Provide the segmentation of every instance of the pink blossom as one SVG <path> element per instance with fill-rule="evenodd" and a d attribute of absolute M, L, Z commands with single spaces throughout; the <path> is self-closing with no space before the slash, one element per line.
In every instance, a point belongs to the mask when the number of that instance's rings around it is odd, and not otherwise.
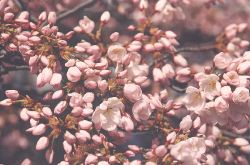
<path fill-rule="evenodd" d="M 228 65 L 229 67 L 229 65 L 232 60 L 232 59 L 229 54 L 225 54 L 222 52 L 218 54 L 214 57 L 214 60 L 213 60 L 216 67 L 220 69 L 225 69 Z"/>
<path fill-rule="evenodd" d="M 219 78 L 218 76 L 214 74 L 209 74 L 211 75 L 206 75 L 199 83 L 200 88 L 204 91 L 206 98 L 209 98 L 207 99 L 211 100 L 215 97 L 213 96 L 218 96 L 220 94 L 221 86 L 220 82 L 219 81 L 218 82 Z"/>
<path fill-rule="evenodd" d="M 232 95 L 232 100 L 236 103 L 242 103 L 246 102 L 249 98 L 249 90 L 247 88 L 243 87 L 237 87 L 234 91 Z"/>
<path fill-rule="evenodd" d="M 187 95 L 186 96 L 185 100 L 185 104 L 188 110 L 193 111 L 195 111 L 197 113 L 203 109 L 205 105 L 205 94 L 203 92 L 196 88 L 195 87 L 189 86 L 186 90 Z"/>
<path fill-rule="evenodd" d="M 110 13 L 107 11 L 103 12 L 103 13 L 100 18 L 100 21 L 104 23 L 107 23 L 109 21 L 110 17 Z"/>
<path fill-rule="evenodd" d="M 224 100 L 222 96 L 220 96 L 216 98 L 214 102 L 215 109 L 219 112 L 223 112 L 228 110 L 229 106 L 228 102 L 225 100 Z"/>
<path fill-rule="evenodd" d="M 137 85 L 133 83 L 128 83 L 130 84 L 125 84 L 124 88 L 123 89 L 124 96 L 132 102 L 134 103 L 135 102 L 141 99 L 142 97 L 142 91 L 140 87 L 140 86 Z"/>
<path fill-rule="evenodd" d="M 91 33 L 94 29 L 95 25 L 95 23 L 86 16 L 84 16 L 82 20 L 79 21 L 79 25 L 82 30 L 87 33 Z"/>
<path fill-rule="evenodd" d="M 72 82 L 76 82 L 80 80 L 81 78 L 82 73 L 81 72 L 77 67 L 70 67 L 67 72 L 67 76 L 68 80 Z"/>
<path fill-rule="evenodd" d="M 119 45 L 112 45 L 110 46 L 109 46 L 108 50 L 107 55 L 111 60 L 115 62 L 120 62 L 118 63 L 122 62 L 122 59 L 126 54 L 127 53 L 126 50 L 123 46 Z"/>
<path fill-rule="evenodd" d="M 95 125 L 104 129 L 104 130 L 111 131 L 115 130 L 120 123 L 121 119 L 121 111 L 125 110 L 124 109 L 124 105 L 118 98 L 114 97 L 111 98 L 110 97 L 107 101 L 103 101 L 95 110 L 92 116 L 92 120 Z"/>
<path fill-rule="evenodd" d="M 150 104 L 148 101 L 143 99 L 144 100 L 140 100 L 136 102 L 135 103 L 132 108 L 133 115 L 136 120 L 138 121 L 147 120 L 150 116 L 153 110 L 151 109 Z"/>
<path fill-rule="evenodd" d="M 5 94 L 9 99 L 14 100 L 18 99 L 19 95 L 19 92 L 16 90 L 7 90 L 6 89 Z"/>
<path fill-rule="evenodd" d="M 171 147 L 170 154 L 178 160 L 183 162 L 186 165 L 194 165 L 198 164 L 198 161 L 205 152 L 206 151 L 205 140 L 202 138 L 194 137 L 192 137 L 188 139 L 180 142 L 176 144 Z"/>
<path fill-rule="evenodd" d="M 46 137 L 44 136 L 40 138 L 37 142 L 36 146 L 36 150 L 42 150 L 46 148 L 47 146 L 48 148 L 49 143 L 49 139 Z"/>
<path fill-rule="evenodd" d="M 189 131 L 192 126 L 193 122 L 190 115 L 186 115 L 188 116 L 185 116 L 182 120 L 179 125 L 180 129 L 185 132 Z"/>

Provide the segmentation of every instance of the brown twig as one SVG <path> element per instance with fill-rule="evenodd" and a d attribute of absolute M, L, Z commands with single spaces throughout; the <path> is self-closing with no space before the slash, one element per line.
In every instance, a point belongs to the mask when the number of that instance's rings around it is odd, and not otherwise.
<path fill-rule="evenodd" d="M 211 44 L 212 45 L 209 45 L 205 44 L 207 45 L 202 45 L 195 47 L 186 47 L 180 48 L 175 51 L 175 54 L 182 52 L 196 52 L 209 51 L 214 50 L 216 49 L 215 45 Z"/>
<path fill-rule="evenodd" d="M 243 138 L 249 141 L 250 141 L 250 136 L 243 136 L 232 132 L 226 131 L 228 130 L 223 130 L 221 129 L 222 134 L 225 136 L 232 138 Z"/>

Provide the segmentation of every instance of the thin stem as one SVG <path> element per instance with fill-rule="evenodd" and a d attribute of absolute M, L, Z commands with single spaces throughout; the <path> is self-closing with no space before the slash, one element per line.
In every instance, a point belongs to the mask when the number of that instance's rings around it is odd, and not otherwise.
<path fill-rule="evenodd" d="M 250 136 L 244 136 L 231 132 L 224 130 L 221 129 L 222 134 L 228 137 L 235 138 L 243 138 L 249 141 L 250 141 Z"/>
<path fill-rule="evenodd" d="M 182 52 L 197 52 L 204 51 L 208 51 L 216 49 L 215 45 L 199 45 L 201 46 L 193 47 L 186 47 L 180 48 L 175 51 L 175 54 Z"/>
<path fill-rule="evenodd" d="M 75 7 L 64 12 L 60 13 L 58 13 L 57 18 L 56 22 L 57 21 L 58 22 L 69 16 L 78 11 L 84 8 L 86 8 L 92 5 L 97 1 L 95 0 L 86 0 L 84 1 Z M 46 21 L 41 25 L 43 26 L 47 24 L 47 21 Z"/>

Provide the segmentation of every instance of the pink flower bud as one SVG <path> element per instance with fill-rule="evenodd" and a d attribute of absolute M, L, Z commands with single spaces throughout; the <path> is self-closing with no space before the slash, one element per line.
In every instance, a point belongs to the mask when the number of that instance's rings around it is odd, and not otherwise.
<path fill-rule="evenodd" d="M 20 117 L 23 121 L 27 121 L 31 118 L 30 117 L 27 113 L 28 109 L 27 111 L 27 108 L 22 108 L 22 110 L 20 112 Z"/>
<path fill-rule="evenodd" d="M 48 149 L 45 154 L 45 157 L 49 164 L 51 164 L 53 161 L 54 155 L 54 151 L 50 149 Z"/>
<path fill-rule="evenodd" d="M 114 156 L 110 156 L 109 158 L 109 162 L 112 163 L 116 163 L 117 161 L 116 157 Z"/>
<path fill-rule="evenodd" d="M 5 13 L 4 16 L 4 21 L 8 22 L 12 21 L 14 17 L 15 17 L 13 13 Z"/>
<path fill-rule="evenodd" d="M 16 35 L 17 40 L 21 42 L 25 42 L 28 41 L 28 37 L 24 36 L 26 35 L 19 34 L 21 35 Z"/>
<path fill-rule="evenodd" d="M 133 41 L 128 45 L 127 50 L 130 52 L 136 52 L 140 50 L 142 46 L 142 43 L 139 41 Z"/>
<path fill-rule="evenodd" d="M 134 128 L 134 124 L 132 120 L 131 119 L 131 118 L 124 116 L 121 118 L 121 123 L 120 123 L 122 128 L 127 131 L 132 131 Z"/>
<path fill-rule="evenodd" d="M 232 100 L 236 103 L 243 103 L 247 101 L 249 97 L 249 90 L 247 88 L 243 87 L 237 87 L 233 93 L 232 96 Z"/>
<path fill-rule="evenodd" d="M 93 113 L 93 109 L 91 108 L 84 108 L 81 115 L 85 117 L 87 117 Z"/>
<path fill-rule="evenodd" d="M 149 5 L 148 0 L 140 0 L 139 4 L 139 8 L 142 10 L 147 9 Z"/>
<path fill-rule="evenodd" d="M 223 86 L 221 89 L 221 94 L 222 98 L 226 99 L 230 99 L 232 95 L 232 91 L 230 86 Z"/>
<path fill-rule="evenodd" d="M 63 146 L 65 153 L 69 154 L 70 152 L 71 154 L 72 149 L 73 149 L 71 145 L 66 141 L 63 141 Z"/>
<path fill-rule="evenodd" d="M 171 132 L 171 133 L 167 135 L 166 140 L 167 141 L 170 143 L 174 143 L 174 142 L 176 138 L 176 132 Z"/>
<path fill-rule="evenodd" d="M 76 82 L 80 80 L 81 78 L 82 73 L 81 72 L 77 67 L 70 67 L 67 72 L 67 76 L 68 80 L 72 82 Z"/>
<path fill-rule="evenodd" d="M 31 118 L 36 119 L 40 119 L 40 113 L 36 111 L 28 111 L 26 112 Z"/>
<path fill-rule="evenodd" d="M 164 76 L 165 77 L 169 78 L 173 78 L 175 76 L 175 72 L 173 68 L 170 64 L 167 64 L 162 67 L 162 72 Z"/>
<path fill-rule="evenodd" d="M 32 163 L 30 159 L 29 158 L 25 158 L 21 163 L 21 165 L 32 165 Z M 0 7 L 1 9 L 1 5 Z"/>
<path fill-rule="evenodd" d="M 106 80 L 103 80 L 98 82 L 98 87 L 101 91 L 105 91 L 108 87 L 108 84 Z"/>
<path fill-rule="evenodd" d="M 7 90 L 6 89 L 5 94 L 9 99 L 14 100 L 18 99 L 19 95 L 19 92 L 16 90 Z"/>
<path fill-rule="evenodd" d="M 249 144 L 249 143 L 246 139 L 242 138 L 235 138 L 233 142 L 233 144 L 240 147 L 241 146 L 245 146 Z"/>
<path fill-rule="evenodd" d="M 76 117 L 80 116 L 82 114 L 83 110 L 83 108 L 81 107 L 73 107 L 72 111 L 71 112 L 72 115 Z"/>
<path fill-rule="evenodd" d="M 74 144 L 76 141 L 76 137 L 68 131 L 66 131 L 64 135 L 64 139 L 70 144 Z"/>
<path fill-rule="evenodd" d="M 88 154 L 85 160 L 85 163 L 86 165 L 93 164 L 97 163 L 98 159 L 98 157 L 94 155 L 90 154 Z"/>
<path fill-rule="evenodd" d="M 131 83 L 129 84 L 125 84 L 123 91 L 125 97 L 129 100 L 134 103 L 135 102 L 141 99 L 142 97 L 142 91 L 139 85 L 138 85 Z"/>
<path fill-rule="evenodd" d="M 44 10 L 39 16 L 38 19 L 41 21 L 45 21 L 47 16 L 47 14 Z"/>
<path fill-rule="evenodd" d="M 52 99 L 55 99 L 53 100 L 61 98 L 64 94 L 64 91 L 62 90 L 59 90 L 55 91 L 52 95 Z"/>
<path fill-rule="evenodd" d="M 56 106 L 54 109 L 54 113 L 57 114 L 61 114 L 67 107 L 67 102 L 65 101 L 60 101 Z"/>
<path fill-rule="evenodd" d="M 48 147 L 49 143 L 49 139 L 46 137 L 44 136 L 40 138 L 39 139 L 37 142 L 36 146 L 36 150 L 42 150 Z"/>
<path fill-rule="evenodd" d="M 175 58 L 173 59 L 176 64 L 183 67 L 187 67 L 188 64 L 185 58 L 181 55 L 177 55 L 173 57 Z"/>
<path fill-rule="evenodd" d="M 86 141 L 91 139 L 90 135 L 87 131 L 83 130 L 81 130 L 75 134 L 76 138 L 78 139 L 80 143 L 85 143 Z"/>
<path fill-rule="evenodd" d="M 84 94 L 86 95 L 83 96 L 83 101 L 88 103 L 92 103 L 94 100 L 94 94 L 92 92 L 88 92 Z"/>
<path fill-rule="evenodd" d="M 43 107 L 42 110 L 43 114 L 47 116 L 47 117 L 51 117 L 53 115 L 52 110 L 48 107 Z"/>
<path fill-rule="evenodd" d="M 114 42 L 118 41 L 119 37 L 119 33 L 117 32 L 115 32 L 110 35 L 110 39 L 113 43 Z"/>
<path fill-rule="evenodd" d="M 163 43 L 163 46 L 167 49 L 169 49 L 171 45 L 171 43 L 167 38 L 161 37 L 159 41 L 162 45 Z"/>
<path fill-rule="evenodd" d="M 56 15 L 56 13 L 54 12 L 49 12 L 48 17 L 48 23 L 51 24 L 55 24 L 56 22 L 56 18 L 57 20 Z"/>
<path fill-rule="evenodd" d="M 46 68 L 43 69 L 41 73 L 42 75 L 42 81 L 46 83 L 49 83 L 52 77 L 52 75 L 53 73 L 51 68 L 46 67 Z"/>
<path fill-rule="evenodd" d="M 97 135 L 93 135 L 92 138 L 93 142 L 97 144 L 102 144 L 102 138 L 101 137 Z"/>
<path fill-rule="evenodd" d="M 126 156 L 130 157 L 134 157 L 135 155 L 135 153 L 133 151 L 129 150 L 128 149 L 125 153 Z"/>
<path fill-rule="evenodd" d="M 62 75 L 59 73 L 53 73 L 52 78 L 51 77 L 50 83 L 52 86 L 56 86 L 60 85 L 62 79 Z"/>
<path fill-rule="evenodd" d="M 80 129 L 89 130 L 92 126 L 92 122 L 87 120 L 81 120 L 78 124 L 80 128 Z"/>
<path fill-rule="evenodd" d="M 155 82 L 156 82 L 160 81 L 164 79 L 164 76 L 162 72 L 159 68 L 154 68 L 153 71 L 153 77 Z"/>
<path fill-rule="evenodd" d="M 238 73 L 240 74 L 244 74 L 250 70 L 250 61 L 247 61 L 240 63 L 237 68 Z"/>
<path fill-rule="evenodd" d="M 106 11 L 101 15 L 100 20 L 101 22 L 106 23 L 109 21 L 110 17 L 110 13 L 107 11 Z"/>
<path fill-rule="evenodd" d="M 206 140 L 205 141 L 205 145 L 210 148 L 214 148 L 215 147 L 215 143 L 213 141 L 209 139 L 208 139 Z"/>
<path fill-rule="evenodd" d="M 155 5 L 155 9 L 154 7 L 155 11 L 159 12 L 163 11 L 163 10 L 165 7 L 167 3 L 167 0 L 161 0 L 157 1 L 157 3 Z"/>
<path fill-rule="evenodd" d="M 155 51 L 154 45 L 152 44 L 146 44 L 145 46 L 144 44 L 144 49 L 146 52 L 150 52 Z"/>
<path fill-rule="evenodd" d="M 184 131 L 185 132 L 189 131 L 192 126 L 193 122 L 190 115 L 186 115 L 188 116 L 185 116 L 182 120 L 179 125 L 180 129 Z"/>
<path fill-rule="evenodd" d="M 196 118 L 193 122 L 193 127 L 196 128 L 200 127 L 201 124 L 201 120 L 199 116 L 197 117 Z"/>
<path fill-rule="evenodd" d="M 46 129 L 46 125 L 44 124 L 40 124 L 38 125 L 33 129 L 32 134 L 36 136 L 41 135 L 44 133 L 45 133 Z"/>
<path fill-rule="evenodd" d="M 249 145 L 241 146 L 240 149 L 241 151 L 247 154 L 250 154 L 250 145 L 248 144 Z"/>
<path fill-rule="evenodd" d="M 29 42 L 30 41 L 35 44 L 37 44 L 42 40 L 37 36 L 33 36 L 29 38 Z"/>
<path fill-rule="evenodd" d="M 128 148 L 134 152 L 136 152 L 140 151 L 140 148 L 136 145 L 128 145 Z"/>
<path fill-rule="evenodd" d="M 155 153 L 158 157 L 162 157 L 165 156 L 166 152 L 167 154 L 167 147 L 166 149 L 165 145 L 161 145 L 159 146 L 155 149 Z"/>

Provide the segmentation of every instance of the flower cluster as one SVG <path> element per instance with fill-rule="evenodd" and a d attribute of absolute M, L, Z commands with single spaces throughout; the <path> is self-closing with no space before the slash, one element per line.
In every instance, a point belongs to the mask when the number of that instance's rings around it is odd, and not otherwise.
<path fill-rule="evenodd" d="M 7 98 L 0 101 L 0 107 L 20 107 L 19 115 L 22 120 L 31 124 L 26 131 L 37 137 L 36 150 L 45 150 L 45 156 L 48 163 L 63 165 L 82 163 L 104 165 L 113 164 L 136 165 L 177 164 L 192 165 L 205 164 L 214 165 L 218 162 L 240 164 L 248 164 L 245 154 L 250 153 L 250 146 L 248 141 L 244 136 L 248 129 L 250 98 L 249 90 L 250 52 L 245 50 L 250 46 L 248 41 L 240 38 L 240 34 L 248 27 L 245 23 L 229 25 L 214 41 L 211 50 L 216 52 L 211 66 L 204 67 L 204 72 L 195 71 L 179 47 L 178 35 L 171 30 L 162 28 L 158 25 L 159 19 L 170 16 L 175 17 L 185 17 L 182 6 L 192 4 L 191 0 L 160 0 L 156 1 L 136 0 L 118 3 L 134 6 L 132 15 L 139 12 L 139 19 L 133 24 L 127 26 L 125 34 L 114 31 L 107 33 L 109 26 L 115 24 L 115 17 L 112 12 L 105 11 L 96 19 L 84 15 L 72 30 L 64 34 L 57 25 L 57 12 L 42 12 L 38 17 L 37 21 L 30 21 L 30 12 L 24 11 L 17 14 L 13 8 L 6 6 L 8 1 L 2 0 L 0 6 L 0 29 L 0 45 L 7 53 L 14 53 L 19 54 L 27 65 L 31 73 L 36 75 L 36 88 L 48 87 L 41 97 L 32 97 L 20 90 L 6 90 L 4 94 Z M 150 139 L 146 147 L 130 141 L 136 136 L 145 136 L 150 135 Z M 64 155 L 58 155 L 62 159 L 58 162 L 53 157 L 58 157 L 55 143 L 62 146 Z M 183 85 L 186 93 L 184 100 L 181 93 Z M 31 160 L 25 159 L 22 164 L 29 164 Z M 229 134 L 233 130 L 240 137 Z M 64 1 L 55 6 L 60 9 L 60 5 Z"/>

